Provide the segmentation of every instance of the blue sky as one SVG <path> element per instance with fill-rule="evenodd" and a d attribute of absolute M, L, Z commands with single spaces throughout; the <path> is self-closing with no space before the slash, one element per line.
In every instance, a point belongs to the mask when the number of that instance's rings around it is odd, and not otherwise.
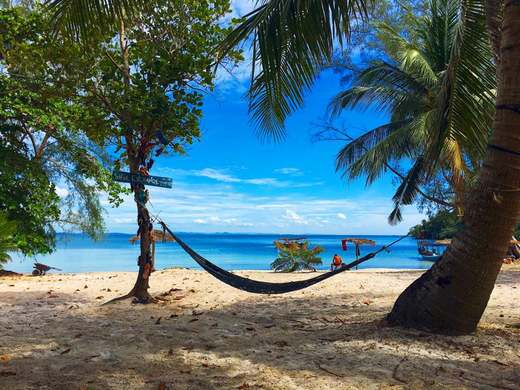
<path fill-rule="evenodd" d="M 339 77 L 331 72 L 323 73 L 305 100 L 305 107 L 293 115 L 287 122 L 287 138 L 282 142 L 261 142 L 249 120 L 244 94 L 248 84 L 249 65 L 246 61 L 231 74 L 220 72 L 215 91 L 206 96 L 202 124 L 203 133 L 200 141 L 191 146 L 186 156 L 172 156 L 157 160 L 151 174 L 172 177 L 174 184 L 173 189 L 149 187 L 152 213 L 158 214 L 178 231 L 213 232 L 356 234 L 401 234 L 424 217 L 412 206 L 404 211 L 405 222 L 391 227 L 386 220 L 392 206 L 391 199 L 394 188 L 391 175 L 386 176 L 367 189 L 363 180 L 347 183 L 335 170 L 334 159 L 342 144 L 337 142 L 312 143 L 311 137 L 317 130 L 313 124 L 324 117 L 327 104 L 331 97 L 340 90 Z M 134 232 L 136 228 L 135 204 L 129 196 L 117 210 L 107 206 L 107 230 L 111 232 Z M 356 130 L 353 134 L 385 122 L 385 115 L 370 112 L 347 112 L 337 122 Z M 242 14 L 250 8 L 249 1 L 233 1 L 233 8 L 236 15 Z"/>

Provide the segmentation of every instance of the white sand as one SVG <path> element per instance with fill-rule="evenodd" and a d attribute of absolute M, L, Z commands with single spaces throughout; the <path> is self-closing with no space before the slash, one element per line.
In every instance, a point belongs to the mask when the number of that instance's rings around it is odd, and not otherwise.
<path fill-rule="evenodd" d="M 422 332 L 381 326 L 381 320 L 390 309 L 398 294 L 419 275 L 418 271 L 372 271 L 344 273 L 306 290 L 280 296 L 253 295 L 229 288 L 202 271 L 184 270 L 169 270 L 153 273 L 151 281 L 153 295 L 173 289 L 160 304 L 134 306 L 128 301 L 101 307 L 102 302 L 127 292 L 133 284 L 135 273 L 55 274 L 43 277 L 0 278 L 0 389 L 317 389 L 480 388 L 520 389 L 520 273 L 517 268 L 505 266 L 476 335 L 458 337 L 435 336 Z M 241 275 L 263 280 L 280 281 L 308 278 L 313 274 L 288 275 L 263 272 L 243 271 Z"/>

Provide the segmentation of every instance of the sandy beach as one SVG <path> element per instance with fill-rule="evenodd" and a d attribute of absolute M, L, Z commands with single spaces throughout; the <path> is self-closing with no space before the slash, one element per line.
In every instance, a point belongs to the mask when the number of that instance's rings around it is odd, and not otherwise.
<path fill-rule="evenodd" d="M 504 266 L 490 302 L 476 334 L 462 337 L 437 336 L 422 332 L 388 327 L 381 321 L 401 291 L 423 271 L 376 270 L 345 273 L 305 290 L 281 296 L 253 295 L 229 288 L 202 271 L 175 269 L 155 272 L 151 280 L 151 292 L 161 298 L 160 304 L 134 305 L 127 301 L 101 306 L 103 302 L 122 294 L 132 287 L 135 273 L 54 274 L 41 277 L 0 277 L 0 333 L 0 389 L 352 389 L 447 388 L 518 389 L 520 384 L 520 271 L 518 266 Z M 310 274 L 281 274 L 241 271 L 240 275 L 274 282 L 307 278 Z"/>

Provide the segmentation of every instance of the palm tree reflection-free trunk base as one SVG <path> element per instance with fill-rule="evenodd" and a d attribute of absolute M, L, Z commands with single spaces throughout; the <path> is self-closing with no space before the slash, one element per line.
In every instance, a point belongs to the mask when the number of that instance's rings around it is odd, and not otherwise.
<path fill-rule="evenodd" d="M 498 70 L 497 110 L 493 126 L 493 132 L 476 187 L 468 198 L 462 232 L 455 237 L 444 256 L 400 295 L 387 319 L 390 324 L 429 330 L 435 332 L 453 334 L 466 334 L 475 331 L 491 295 L 514 229 L 520 217 L 520 112 L 514 108 L 520 105 L 520 0 L 507 0 L 504 4 L 504 13 L 501 42 L 501 61 Z"/>

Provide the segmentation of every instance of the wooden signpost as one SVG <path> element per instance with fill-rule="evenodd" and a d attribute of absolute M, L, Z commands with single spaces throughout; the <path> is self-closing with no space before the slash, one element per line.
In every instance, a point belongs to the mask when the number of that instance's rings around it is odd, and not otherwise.
<path fill-rule="evenodd" d="M 167 188 L 172 188 L 172 180 L 171 178 L 155 176 L 146 176 L 139 174 L 132 174 L 128 172 L 117 171 L 113 171 L 113 179 L 118 182 L 133 183 L 140 183 L 146 185 Z"/>

